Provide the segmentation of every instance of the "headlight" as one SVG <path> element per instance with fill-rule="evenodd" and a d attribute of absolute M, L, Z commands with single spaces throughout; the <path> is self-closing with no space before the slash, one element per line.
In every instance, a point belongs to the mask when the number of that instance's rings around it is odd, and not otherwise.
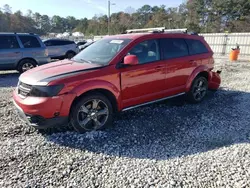
<path fill-rule="evenodd" d="M 50 97 L 55 96 L 63 89 L 64 85 L 63 84 L 61 85 L 45 86 L 32 86 L 32 88 L 29 94 L 29 96 L 42 97 Z"/>

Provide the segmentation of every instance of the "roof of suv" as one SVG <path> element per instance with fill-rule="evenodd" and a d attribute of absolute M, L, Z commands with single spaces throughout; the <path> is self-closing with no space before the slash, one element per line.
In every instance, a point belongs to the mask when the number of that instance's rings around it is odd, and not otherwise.
<path fill-rule="evenodd" d="M 74 42 L 74 41 L 66 39 L 56 38 L 51 38 L 47 39 L 44 39 L 44 41 L 56 40 L 57 41 L 67 41 Z"/>
<path fill-rule="evenodd" d="M 44 39 L 43 42 L 50 41 L 63 41 L 75 43 L 73 40 L 64 39 L 56 38 L 51 38 L 49 39 Z"/>
<path fill-rule="evenodd" d="M 33 35 L 37 36 L 37 34 L 31 33 L 22 33 L 8 32 L 0 32 L 0 35 Z"/>
<path fill-rule="evenodd" d="M 195 37 L 199 38 L 203 36 L 195 35 L 194 35 L 183 33 L 134 33 L 132 34 L 124 34 L 109 36 L 106 37 L 110 38 L 114 38 L 129 39 L 135 39 L 145 36 L 149 36 L 149 35 L 166 37 L 169 36 L 173 36 L 180 37 L 191 36 L 197 38 Z"/>

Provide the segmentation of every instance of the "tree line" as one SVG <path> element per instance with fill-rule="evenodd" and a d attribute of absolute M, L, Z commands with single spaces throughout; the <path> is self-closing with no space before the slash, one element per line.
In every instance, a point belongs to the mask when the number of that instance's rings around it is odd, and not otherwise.
<path fill-rule="evenodd" d="M 250 0 L 189 0 L 182 4 L 178 7 L 168 8 L 164 5 L 156 6 L 145 5 L 135 11 L 130 12 L 126 11 L 123 11 L 111 14 L 110 21 L 110 33 L 113 34 L 121 33 L 128 29 L 158 27 L 165 27 L 170 29 L 181 28 L 187 28 L 192 31 L 209 33 L 214 32 L 250 32 Z M 91 35 L 106 35 L 108 31 L 107 25 L 108 23 L 108 16 L 106 15 L 95 16 L 91 19 L 84 18 L 78 19 L 72 16 L 69 16 L 65 18 L 57 15 L 50 17 L 36 12 L 34 13 L 30 10 L 25 14 L 19 11 L 13 13 L 9 5 L 4 5 L 0 10 L 0 32 L 28 32 L 37 33 L 41 35 L 45 35 L 49 33 L 54 33 L 73 32 L 78 31 L 83 33 L 88 36 Z"/>

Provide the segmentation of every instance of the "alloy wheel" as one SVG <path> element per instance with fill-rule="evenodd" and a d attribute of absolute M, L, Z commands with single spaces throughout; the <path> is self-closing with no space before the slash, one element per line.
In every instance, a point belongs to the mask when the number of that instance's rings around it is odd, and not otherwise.
<path fill-rule="evenodd" d="M 207 92 L 207 87 L 206 82 L 202 79 L 198 79 L 194 86 L 193 91 L 193 95 L 195 100 L 198 101 L 202 100 L 205 96 Z"/>
<path fill-rule="evenodd" d="M 35 67 L 34 66 L 32 63 L 27 62 L 23 64 L 22 69 L 23 72 L 27 71 Z"/>
<path fill-rule="evenodd" d="M 103 101 L 98 99 L 94 99 L 88 101 L 81 106 L 78 111 L 77 118 L 79 125 L 83 128 L 88 131 L 95 130 L 97 130 L 103 127 L 105 124 L 108 118 L 109 114 L 109 110 L 107 104 Z"/>

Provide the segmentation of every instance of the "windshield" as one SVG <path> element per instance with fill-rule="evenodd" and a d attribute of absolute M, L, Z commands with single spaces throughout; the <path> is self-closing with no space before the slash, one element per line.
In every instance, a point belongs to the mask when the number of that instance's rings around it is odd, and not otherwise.
<path fill-rule="evenodd" d="M 130 39 L 112 39 L 108 38 L 110 39 L 102 39 L 92 44 L 87 48 L 85 49 L 73 58 L 72 60 L 81 63 L 90 63 L 102 65 L 108 65 L 109 63 L 117 54 L 119 52 L 132 40 Z"/>

